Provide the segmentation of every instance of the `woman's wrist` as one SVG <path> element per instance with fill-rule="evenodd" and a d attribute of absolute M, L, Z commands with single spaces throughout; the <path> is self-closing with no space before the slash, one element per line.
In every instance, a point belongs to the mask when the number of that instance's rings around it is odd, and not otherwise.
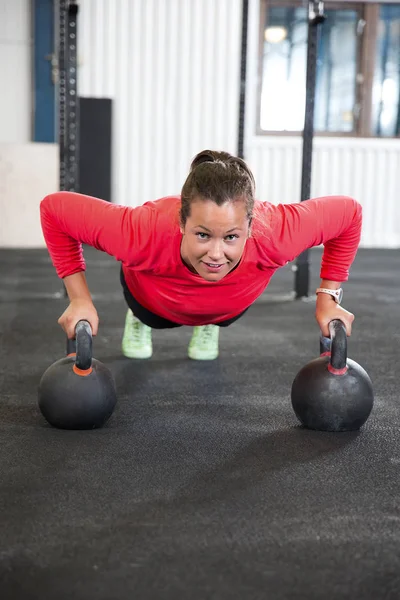
<path fill-rule="evenodd" d="M 320 284 L 319 287 L 322 288 L 330 289 L 335 290 L 339 289 L 341 287 L 341 283 L 339 282 L 330 280 L 322 279 Z"/>
<path fill-rule="evenodd" d="M 338 304 L 341 304 L 343 296 L 343 291 L 340 287 L 340 283 L 328 280 L 322 280 L 321 287 L 317 288 L 316 292 L 317 296 L 317 302 L 319 306 L 326 306 L 327 302 L 333 301 Z"/>
<path fill-rule="evenodd" d="M 92 302 L 91 294 L 89 290 L 84 272 L 82 271 L 66 277 L 63 279 L 68 295 L 70 302 L 77 300 L 80 301 L 86 300 Z"/>
<path fill-rule="evenodd" d="M 331 302 L 336 303 L 335 299 L 332 295 L 324 293 L 318 293 L 316 302 L 318 306 L 322 306 L 323 305 L 333 303 Z"/>

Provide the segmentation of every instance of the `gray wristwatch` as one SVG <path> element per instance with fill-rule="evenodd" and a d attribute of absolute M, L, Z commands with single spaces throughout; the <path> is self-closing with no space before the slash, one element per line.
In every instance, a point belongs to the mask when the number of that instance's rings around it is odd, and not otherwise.
<path fill-rule="evenodd" d="M 316 290 L 316 294 L 321 293 L 323 293 L 331 295 L 334 299 L 336 303 L 340 305 L 342 301 L 343 295 L 343 289 L 341 288 L 335 290 L 326 288 L 319 288 Z"/>

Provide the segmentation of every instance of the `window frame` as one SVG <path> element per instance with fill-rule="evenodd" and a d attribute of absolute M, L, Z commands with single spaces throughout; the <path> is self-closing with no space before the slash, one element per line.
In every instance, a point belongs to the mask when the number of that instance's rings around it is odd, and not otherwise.
<path fill-rule="evenodd" d="M 349 132 L 331 132 L 315 131 L 315 136 L 330 137 L 374 138 L 379 139 L 383 137 L 372 133 L 372 89 L 375 67 L 375 60 L 379 18 L 379 6 L 385 2 L 359 2 L 352 0 L 335 2 L 334 0 L 329 3 L 329 9 L 342 9 L 346 8 L 358 11 L 360 19 L 364 21 L 364 28 L 358 48 L 357 57 L 357 75 L 354 83 L 356 87 L 355 102 L 359 112 L 355 117 L 353 130 Z M 258 58 L 257 107 L 255 131 L 257 136 L 301 136 L 303 131 L 293 130 L 280 131 L 276 130 L 263 130 L 260 125 L 263 66 L 264 33 L 266 22 L 267 11 L 270 6 L 289 7 L 304 7 L 304 0 L 260 0 L 259 23 Z M 399 139 L 400 136 L 383 136 L 387 139 Z"/>

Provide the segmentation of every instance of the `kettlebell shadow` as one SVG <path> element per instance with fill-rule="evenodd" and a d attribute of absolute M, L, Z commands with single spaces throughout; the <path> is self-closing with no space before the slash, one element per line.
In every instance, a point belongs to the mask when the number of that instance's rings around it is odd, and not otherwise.
<path fill-rule="evenodd" d="M 179 496 L 198 502 L 222 500 L 263 482 L 267 478 L 301 464 L 310 464 L 343 451 L 343 449 L 357 442 L 360 432 L 355 431 L 338 434 L 305 430 L 302 426 L 295 426 L 290 428 L 274 431 L 258 438 L 238 451 L 228 460 L 222 463 L 215 468 L 198 474 L 179 491 Z"/>

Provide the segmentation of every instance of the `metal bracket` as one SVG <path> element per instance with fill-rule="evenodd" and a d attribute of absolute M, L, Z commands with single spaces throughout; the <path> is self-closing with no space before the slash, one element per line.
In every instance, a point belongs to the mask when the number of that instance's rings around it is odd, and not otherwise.
<path fill-rule="evenodd" d="M 309 21 L 310 25 L 317 25 L 321 23 L 326 19 L 326 15 L 324 13 L 324 1 L 309 1 Z"/>

